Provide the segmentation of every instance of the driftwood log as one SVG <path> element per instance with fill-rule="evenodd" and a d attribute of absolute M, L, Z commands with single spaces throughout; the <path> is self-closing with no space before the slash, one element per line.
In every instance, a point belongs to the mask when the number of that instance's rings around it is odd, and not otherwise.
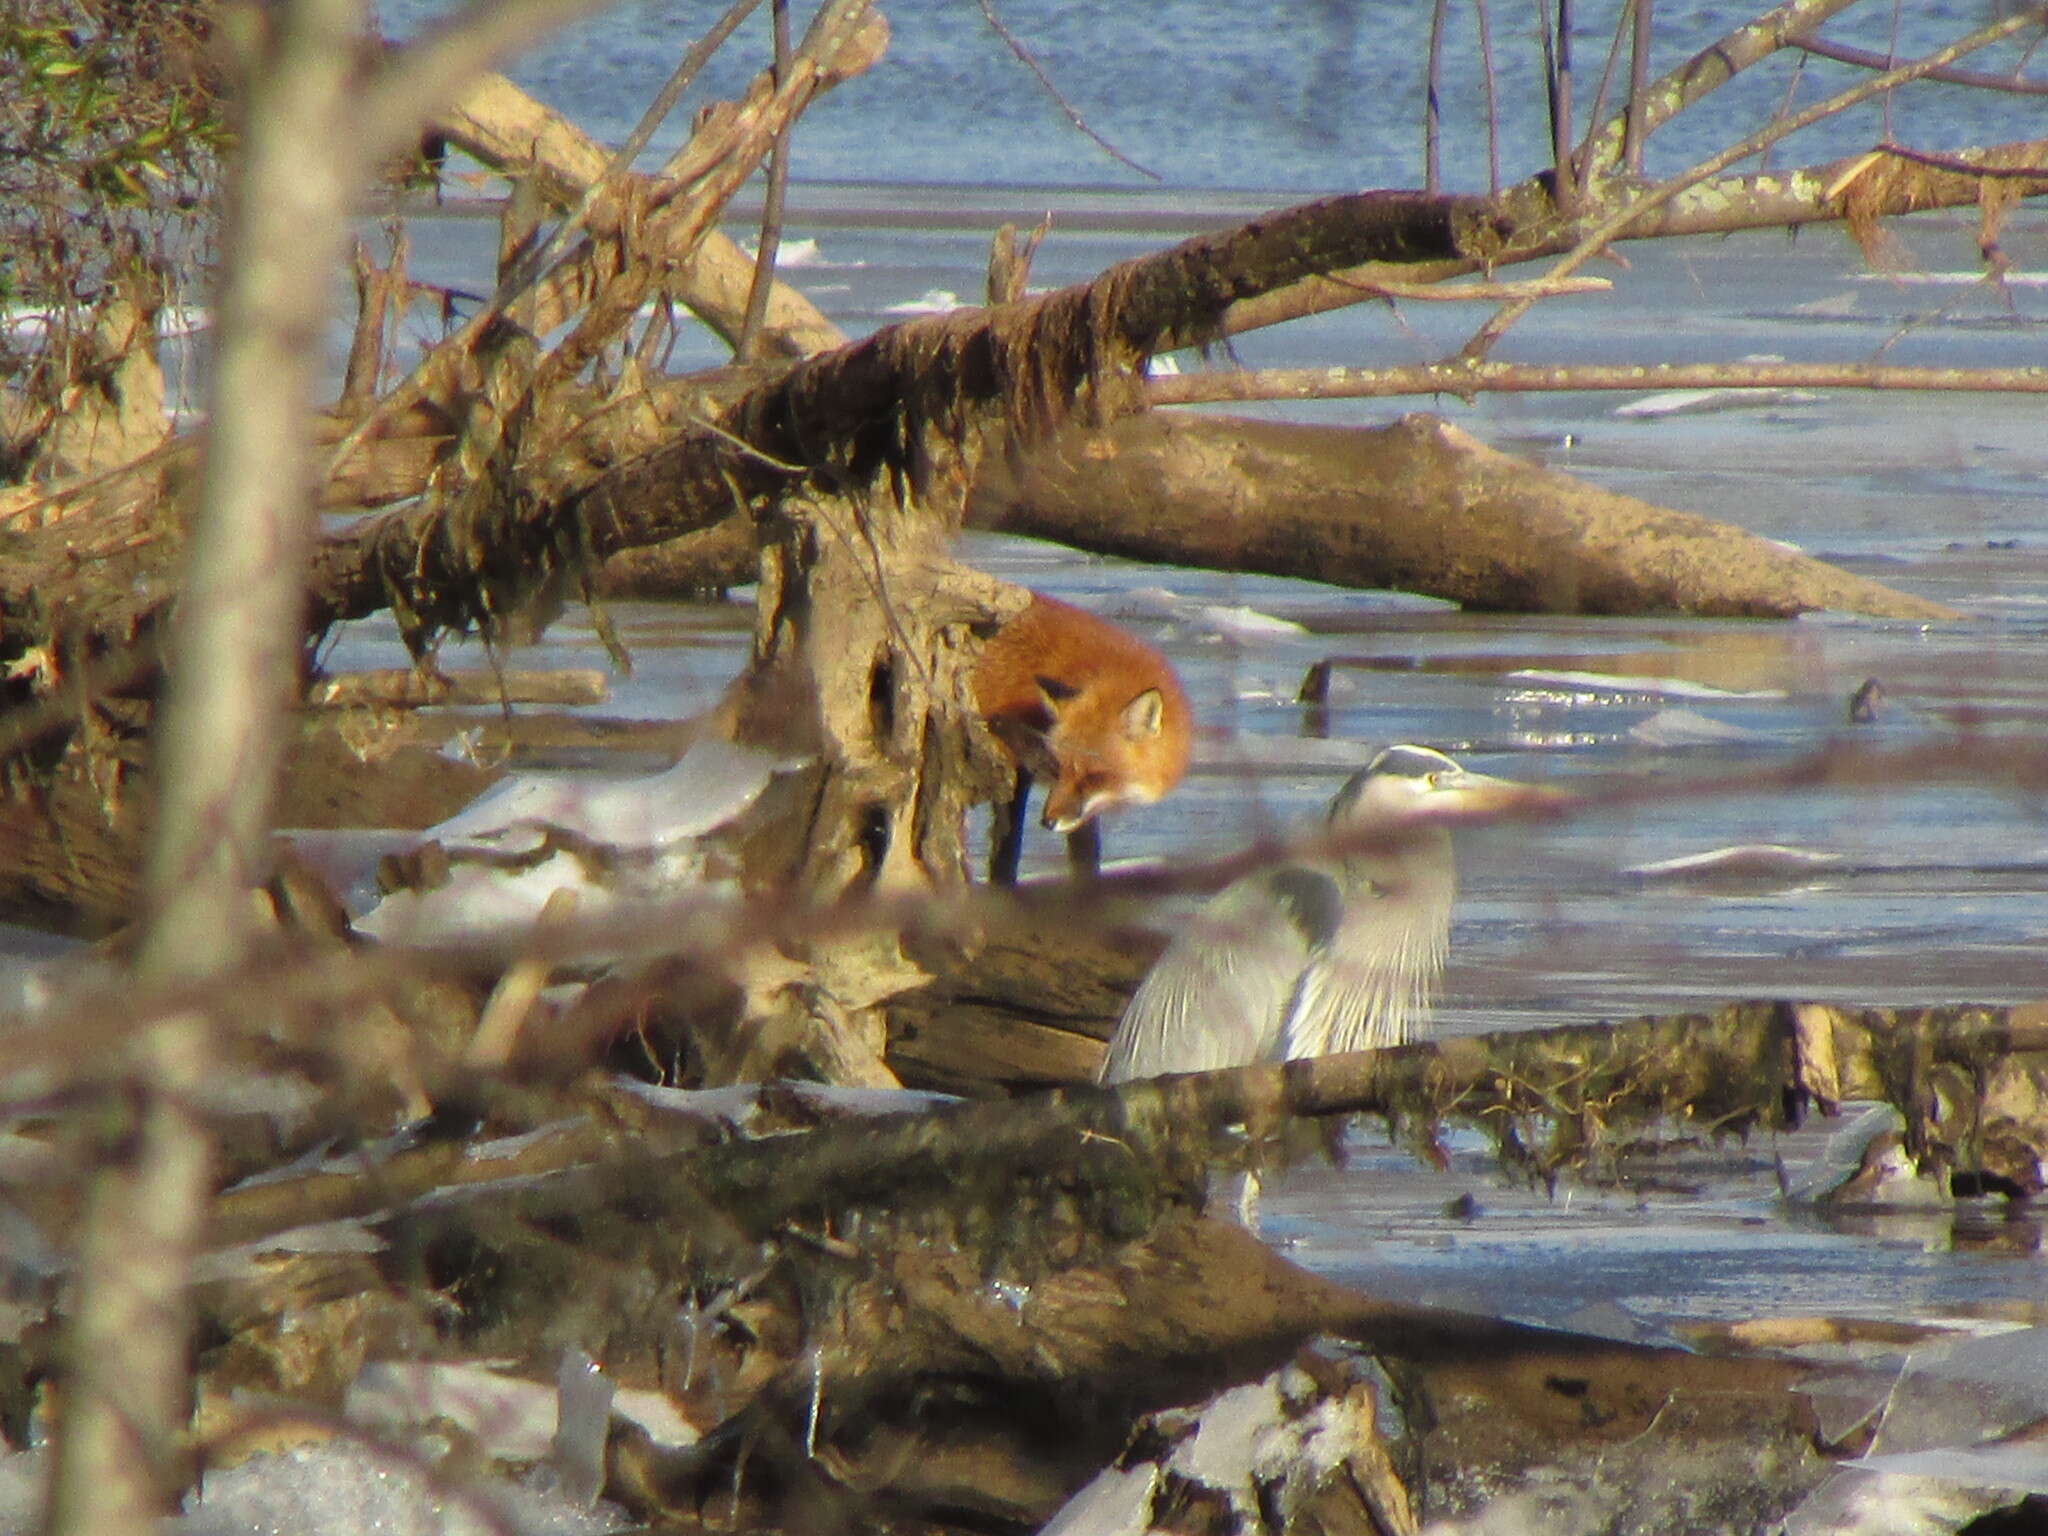
<path fill-rule="evenodd" d="M 467 1162 L 441 1143 L 400 1149 L 359 1166 L 343 1164 L 228 1191 L 216 1203 L 212 1233 L 219 1244 L 255 1243 L 290 1225 L 365 1216 L 445 1184 L 552 1176 L 624 1155 L 658 1185 L 684 1177 L 757 1234 L 811 1221 L 837 1207 L 941 1196 L 965 1166 L 994 1158 L 1012 1177 L 1068 1157 L 1075 1146 L 1112 1147 L 1190 1179 L 1216 1161 L 1241 1158 L 1235 1127 L 1269 1130 L 1288 1120 L 1363 1113 L 1383 1117 L 1423 1148 L 1450 1121 L 1483 1127 L 1518 1164 L 1542 1176 L 1611 1173 L 1630 1136 L 1646 1128 L 1710 1139 L 1793 1125 L 1805 1114 L 1855 1100 L 1891 1103 L 1907 1120 L 1909 1144 L 1925 1168 L 2021 1196 L 2040 1192 L 2042 1150 L 2048 1147 L 2048 1007 L 1848 1009 L 1829 1004 L 1750 1002 L 1699 1014 L 1473 1037 L 1101 1088 L 1091 1086 L 812 1126 L 804 1137 L 702 1145 L 718 1128 L 661 1118 L 608 1089 L 587 1101 L 505 1099 L 493 1113 L 552 1111 L 543 1134 Z"/>
<path fill-rule="evenodd" d="M 502 76 L 489 75 L 472 86 L 456 104 L 437 116 L 429 130 L 492 170 L 527 181 L 545 202 L 562 211 L 576 206 L 597 186 L 583 223 L 597 238 L 581 245 L 579 262 L 541 287 L 529 300 L 520 322 L 538 335 L 568 321 L 614 272 L 619 247 L 604 237 L 615 237 L 637 199 L 645 199 L 667 172 L 648 175 L 625 169 L 606 179 L 612 154 L 568 120 L 539 103 Z M 697 315 L 729 344 L 740 339 L 754 260 L 723 233 L 712 229 L 691 245 L 646 254 L 665 265 L 665 293 Z M 770 352 L 797 358 L 843 345 L 846 337 L 799 292 L 780 280 L 771 284 L 762 336 Z M 864 29 L 834 63 L 823 84 L 834 86 L 868 68 L 886 49 L 888 25 L 878 13 L 871 13 Z"/>
<path fill-rule="evenodd" d="M 1125 418 L 1101 433 L 1071 433 L 1020 459 L 990 459 L 975 487 L 968 514 L 975 525 L 1144 561 L 1318 579 L 1348 586 L 1403 589 L 1498 612 L 1786 617 L 1821 608 L 1916 620 L 1956 616 L 1944 606 L 1848 573 L 1732 526 L 1639 501 L 1500 453 L 1438 418 L 1414 413 L 1384 428 L 1355 429 L 1158 413 Z"/>
<path fill-rule="evenodd" d="M 219 1260 L 201 1301 L 217 1344 L 204 1359 L 205 1427 L 232 1435 L 235 1391 L 333 1402 L 365 1359 L 387 1352 L 522 1361 L 541 1375 L 564 1347 L 589 1352 L 622 1384 L 665 1390 L 707 1434 L 694 1446 L 667 1451 L 615 1426 L 607 1487 L 648 1519 L 737 1511 L 752 1523 L 866 1529 L 883 1512 L 949 1529 L 1033 1526 L 1130 1441 L 1133 1419 L 1263 1375 L 1319 1336 L 1344 1339 L 1375 1354 L 1393 1380 L 1402 1422 L 1382 1424 L 1381 1466 L 1426 1508 L 1479 1503 L 1533 1468 L 1638 1490 L 1653 1467 L 1664 1506 L 1782 1507 L 1817 1482 L 1831 1465 L 1797 1386 L 1812 1368 L 1768 1359 L 1709 1359 L 1368 1299 L 1299 1271 L 1238 1228 L 1194 1215 L 1204 1165 L 1167 1146 L 1089 1132 L 1074 1114 L 1086 1097 L 892 1120 L 832 1119 L 798 1136 L 660 1151 L 661 1140 L 599 1125 L 464 1158 L 458 1145 L 401 1154 L 439 1170 L 430 1181 L 362 1174 L 383 1212 L 360 1239 L 257 1242 Z M 340 1208 L 318 1201 L 298 1213 L 257 1184 L 247 1196 L 288 1220 L 332 1219 Z M 536 1147 L 570 1159 L 549 1174 Z"/>

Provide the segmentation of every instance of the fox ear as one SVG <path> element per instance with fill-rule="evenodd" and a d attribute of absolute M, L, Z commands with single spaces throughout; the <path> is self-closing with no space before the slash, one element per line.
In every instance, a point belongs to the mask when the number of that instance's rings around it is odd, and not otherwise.
<path fill-rule="evenodd" d="M 1125 734 L 1135 740 L 1159 735 L 1163 724 L 1163 699 L 1159 689 L 1153 688 L 1143 692 L 1126 705 L 1121 714 L 1121 722 Z"/>

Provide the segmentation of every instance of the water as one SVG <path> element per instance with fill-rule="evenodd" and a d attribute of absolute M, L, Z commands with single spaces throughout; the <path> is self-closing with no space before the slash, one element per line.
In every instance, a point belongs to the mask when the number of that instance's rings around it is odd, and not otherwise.
<path fill-rule="evenodd" d="M 1962 610 L 1959 622 L 1923 626 L 1818 616 L 1793 623 L 1470 616 L 1422 598 L 1223 573 L 1145 568 L 1009 539 L 968 536 L 965 557 L 1001 575 L 1102 609 L 1167 647 L 1187 679 L 1202 728 L 1195 771 L 1180 793 L 1113 824 L 1112 856 L 1156 860 L 1220 852 L 1310 817 L 1379 743 L 1427 741 L 1485 770 L 1615 796 L 1569 821 L 1474 830 L 1461 838 L 1462 897 L 1439 1021 L 1453 1031 L 1531 1027 L 1706 1006 L 1750 994 L 1900 1004 L 2048 997 L 2048 833 L 2041 754 L 2048 713 L 2048 435 L 2039 398 L 1839 394 L 1630 420 L 1620 394 L 1244 407 L 1299 419 L 1362 423 L 1430 407 L 1489 441 L 1621 491 L 1735 522 Z M 1149 8 L 1034 3 L 1000 8 L 1093 126 L 1165 178 L 1148 182 L 1078 137 L 968 3 L 890 5 L 895 42 L 883 65 L 829 97 L 799 130 L 787 275 L 852 335 L 942 296 L 978 294 L 992 227 L 1055 215 L 1033 281 L 1055 285 L 1309 193 L 1420 183 L 1417 57 L 1428 8 L 1301 3 L 1249 27 L 1242 7 L 1179 0 Z M 1567 1324 L 1607 1301 L 1652 1333 L 1686 1319 L 1819 1310 L 1905 1316 L 2016 1315 L 2045 1294 L 2036 1226 L 1974 1211 L 1788 1221 L 1775 1201 L 1774 1157 L 1813 1152 L 1809 1133 L 1776 1146 L 1702 1154 L 1673 1191 L 1533 1191 L 1501 1177 L 1476 1143 L 1456 1143 L 1446 1171 L 1367 1145 L 1347 1173 L 1307 1169 L 1268 1194 L 1268 1232 L 1310 1266 L 1387 1291 Z M 2001 238 L 2023 281 L 2002 292 L 1912 276 L 1976 270 L 1975 215 L 1930 215 L 1897 230 L 1891 273 L 1874 273 L 1838 230 L 1632 245 L 1610 295 L 1545 304 L 1510 335 L 1501 355 L 1531 361 L 1724 361 L 1752 354 L 1984 366 L 2041 362 L 2048 329 L 2048 221 L 2022 212 Z M 515 65 L 519 80 L 606 140 L 621 138 L 710 10 L 671 3 L 621 7 Z M 724 605 L 623 604 L 613 612 L 638 663 L 603 712 L 666 719 L 705 708 L 743 661 L 749 616 L 745 591 Z M 1456 305 L 1371 306 L 1241 338 L 1229 356 L 1182 367 L 1416 362 L 1451 351 L 1481 317 Z M 1902 102 L 1892 132 L 1935 148 L 2032 136 L 2038 124 L 2010 101 L 1930 87 Z M 495 225 L 459 210 L 412 223 L 413 275 L 475 292 L 486 286 Z M 1842 743 L 1946 754 L 1954 772 L 1762 789 L 1756 778 Z M 1630 868 L 1737 843 L 1787 843 L 1837 860 L 1806 872 L 1700 881 L 1646 880 Z M 1505 169 L 1511 179 L 1536 164 L 1541 110 L 1526 37 L 1500 20 Z M 1717 96 L 1673 126 L 1666 159 L 1698 153 L 1776 102 L 1783 74 Z M 1205 603 L 1243 604 L 1305 625 L 1307 635 L 1236 644 L 1170 613 L 1159 588 Z M 1447 96 L 1446 182 L 1484 188 L 1484 131 L 1471 89 Z M 1749 12 L 1726 4 L 1661 8 L 1660 69 Z M 343 630 L 331 666 L 398 665 L 395 630 L 381 618 Z M 1780 164 L 1865 148 L 1883 128 L 1875 108 L 1786 150 Z M 528 662 L 601 667 L 597 637 L 572 613 Z M 1948 36 L 1988 8 L 1952 3 L 1900 8 L 1911 34 Z M 1322 715 L 1293 702 L 1306 669 L 1342 657 Z M 1874 6 L 1829 34 L 1882 49 L 1892 7 Z M 1845 701 L 1870 676 L 1888 691 L 1876 724 L 1851 727 Z M 1470 82 L 1469 8 L 1456 6 L 1447 75 Z M 1582 5 L 1581 68 L 1593 72 L 1609 6 Z M 685 334 L 678 369 L 722 360 L 708 334 Z M 386 24 L 402 34 L 437 6 L 385 0 Z M 1800 87 L 1802 102 L 1852 77 L 1815 61 Z M 717 63 L 688 107 L 754 68 Z M 1035 837 L 1026 870 L 1056 870 L 1059 851 Z"/>
<path fill-rule="evenodd" d="M 1089 127 L 1161 180 L 1152 182 L 1070 127 L 1065 112 L 995 33 L 973 0 L 906 0 L 883 7 L 893 31 L 888 55 L 866 75 L 837 89 L 806 117 L 796 137 L 795 174 L 816 181 L 1328 192 L 1422 184 L 1422 69 L 1431 7 L 1356 0 L 1288 0 L 1252 11 L 1224 0 L 1168 0 L 1148 6 L 1003 0 L 992 8 Z M 565 31 L 512 66 L 515 80 L 607 142 L 620 142 L 717 8 L 676 0 L 620 5 Z M 1782 106 L 1795 111 L 1866 78 L 1868 73 L 1813 57 L 1794 80 L 1790 56 L 1731 81 L 1652 139 L 1648 170 L 1664 175 L 1745 133 Z M 1490 8 L 1505 179 L 1536 170 L 1547 131 L 1533 6 Z M 1472 191 L 1487 188 L 1486 112 L 1473 7 L 1450 6 L 1440 90 L 1445 185 Z M 1929 81 L 1900 95 L 1890 115 L 1890 135 L 1924 149 L 2024 138 L 2011 100 Z M 1668 71 L 1762 7 L 1724 2 L 1658 7 L 1651 73 Z M 739 33 L 747 49 L 715 60 L 650 147 L 650 157 L 672 152 L 694 103 L 733 94 L 767 56 L 766 8 Z M 1900 57 L 1944 42 L 1993 18 L 1986 0 L 1944 0 L 1896 8 Z M 1779 166 L 1858 153 L 1885 135 L 1885 111 L 1874 103 L 1791 141 L 1777 154 Z M 1595 94 L 1618 0 L 1574 5 L 1575 94 L 1582 119 Z M 1883 54 L 1893 45 L 1894 6 L 1869 3 L 1827 25 L 1826 37 Z M 386 30 L 401 37 L 451 7 L 448 0 L 381 0 Z M 2001 47 L 1964 61 L 1987 72 L 2013 68 L 2020 51 Z"/>
<path fill-rule="evenodd" d="M 1795 622 L 1475 616 L 1427 599 L 1254 576 L 1143 567 L 1011 539 L 969 534 L 961 552 L 977 566 L 1107 611 L 1167 648 L 1189 685 L 1202 728 L 1194 774 L 1172 798 L 1118 818 L 1107 838 L 1112 857 L 1164 859 L 1225 851 L 1308 818 L 1380 742 L 1429 741 L 1488 771 L 1622 797 L 1572 820 L 1463 834 L 1460 904 L 1439 1023 L 1453 1032 L 1532 1027 L 1698 1008 L 1749 995 L 1903 1004 L 2048 996 L 2048 832 L 2038 760 L 2048 708 L 2048 446 L 2037 399 L 1832 394 L 1712 413 L 1620 418 L 1627 395 L 1493 396 L 1477 402 L 1332 402 L 1271 412 L 1362 423 L 1428 405 L 1489 441 L 1617 489 L 1741 524 L 1962 610 L 1961 621 L 1927 626 L 1819 615 Z M 1860 1216 L 1787 1215 L 1774 1167 L 1814 1156 L 1823 1128 L 1747 1148 L 1705 1149 L 1654 1188 L 1535 1190 L 1500 1172 L 1477 1143 L 1457 1140 L 1446 1171 L 1365 1142 L 1346 1171 L 1305 1168 L 1268 1190 L 1266 1233 L 1303 1264 L 1378 1292 L 1647 1339 L 1680 1337 L 1687 1321 L 1812 1314 L 1984 1324 L 2038 1317 L 2047 1292 L 2038 1224 L 1989 1206 Z M 1734 357 L 1765 350 L 1796 359 L 1896 354 L 1973 364 L 2039 359 L 2045 290 L 2015 286 L 2010 300 L 1944 285 L 1875 279 L 1838 231 L 1635 246 L 1611 296 L 1538 311 L 1509 341 L 1528 359 Z M 947 207 L 927 189 L 874 186 L 803 194 L 820 213 L 789 232 L 816 245 L 789 275 L 854 334 L 937 289 L 970 296 L 980 282 L 986 221 L 1072 208 L 1039 255 L 1039 281 L 1069 282 L 1182 235 L 1151 193 L 985 191 Z M 655 718 L 703 708 L 742 662 L 748 613 L 744 591 L 725 605 L 627 605 L 617 614 L 639 661 L 608 710 Z M 1243 341 L 1243 360 L 1310 364 L 1424 357 L 1454 343 L 1475 317 L 1410 306 L 1334 316 Z M 1834 746 L 1933 750 L 1955 774 L 1765 789 L 1754 778 Z M 1785 843 L 1839 860 L 1802 873 L 1695 881 L 1642 879 L 1630 868 L 1738 843 Z M 1305 625 L 1307 635 L 1233 644 L 1174 614 L 1204 603 L 1241 604 Z M 1937 216 L 1899 234 L 1906 262 L 1937 271 L 1966 270 L 1973 254 L 1971 221 Z M 461 219 L 415 229 L 416 260 L 475 281 L 489 226 Z M 595 635 L 573 616 L 552 633 L 544 660 L 601 666 Z M 2048 271 L 2048 226 L 2032 215 L 2006 233 L 2024 268 Z M 1293 702 L 1304 672 L 1322 658 L 1342 657 L 1324 713 Z M 354 625 L 342 659 L 389 662 L 389 624 Z M 1888 694 L 1874 725 L 1850 726 L 1848 695 L 1874 675 Z M 1208 194 L 1185 202 L 1205 218 L 1229 217 L 1261 199 Z M 1034 837 L 1026 871 L 1056 872 L 1060 850 Z"/>

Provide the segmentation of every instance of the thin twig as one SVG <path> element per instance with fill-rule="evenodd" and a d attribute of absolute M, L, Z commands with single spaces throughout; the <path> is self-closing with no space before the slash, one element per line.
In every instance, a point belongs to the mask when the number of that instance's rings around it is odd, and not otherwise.
<path fill-rule="evenodd" d="M 1620 56 L 1622 38 L 1629 24 L 1629 12 L 1625 9 L 1617 12 L 1615 23 L 1594 96 L 1587 113 L 1588 129 L 1574 156 L 1574 178 L 1576 184 L 1583 186 L 1591 179 L 1593 172 L 1591 158 L 1599 124 L 1603 117 Z"/>
<path fill-rule="evenodd" d="M 2035 166 L 2002 167 L 1979 164 L 1959 155 L 1917 150 L 1888 140 L 1880 144 L 1874 152 L 1939 169 L 1975 177 L 2048 181 L 2048 162 Z"/>
<path fill-rule="evenodd" d="M 1925 78 L 1979 89 L 2026 95 L 2048 95 L 2048 81 L 1957 69 L 1944 68 L 1929 72 Z M 1881 70 L 1889 66 L 1885 55 L 1814 37 L 1804 37 L 1789 41 L 1789 46 L 1810 54 L 1862 68 Z"/>
<path fill-rule="evenodd" d="M 1654 0 L 1632 0 L 1630 12 L 1631 40 L 1630 84 L 1625 113 L 1622 161 L 1627 173 L 1633 176 L 1642 174 L 1644 163 L 1644 105 L 1648 82 L 1649 51 L 1652 35 L 1652 11 Z M 1589 175 L 1593 168 L 1589 162 Z"/>
<path fill-rule="evenodd" d="M 1424 149 L 1425 189 L 1433 194 L 1441 190 L 1439 139 L 1441 127 L 1440 90 L 1443 36 L 1448 0 L 1433 0 L 1428 43 L 1425 89 L 1425 136 Z"/>
<path fill-rule="evenodd" d="M 1892 0 L 1889 39 L 1885 57 L 1885 67 L 1890 69 L 1897 61 L 1901 18 L 1901 0 Z M 1894 135 L 1893 109 L 1895 97 L 1893 92 L 1887 90 L 1881 98 L 1882 124 L 1882 134 L 1885 139 L 1891 139 Z"/>
<path fill-rule="evenodd" d="M 1553 130 L 1553 164 L 1557 179 L 1557 205 L 1568 211 L 1576 208 L 1579 198 L 1579 187 L 1572 147 L 1572 137 L 1574 117 L 1573 78 L 1574 71 L 1571 36 L 1572 0 L 1557 0 L 1555 91 Z"/>
<path fill-rule="evenodd" d="M 1013 54 L 1035 77 L 1074 127 L 1114 159 L 1153 181 L 1164 181 L 1163 176 L 1134 160 L 1093 129 L 1063 95 L 1042 66 L 1000 19 L 994 8 L 993 0 L 979 0 L 981 11 L 986 22 Z"/>
<path fill-rule="evenodd" d="M 1782 122 L 1794 108 L 1807 69 L 1807 59 L 1802 55 L 1795 58 L 1770 120 L 1774 123 Z M 1766 146 L 1758 158 L 1757 175 L 1768 174 L 1773 168 L 1775 144 Z"/>
<path fill-rule="evenodd" d="M 1496 79 L 1487 0 L 1474 0 L 1486 107 L 1489 180 L 1489 195 L 1497 198 L 1501 193 L 1500 128 Z"/>
<path fill-rule="evenodd" d="M 1451 283 L 1416 283 L 1377 279 L 1361 279 L 1330 273 L 1329 280 L 1355 291 L 1362 298 L 1383 298 L 1422 302 L 1452 302 L 1469 301 L 1502 302 L 1520 297 L 1541 298 L 1611 292 L 1612 279 L 1575 277 L 1556 281 L 1538 278 L 1519 281 L 1474 280 Z"/>
<path fill-rule="evenodd" d="M 769 156 L 769 167 L 756 260 L 739 340 L 735 349 L 736 360 L 743 363 L 757 360 L 781 238 L 793 123 L 785 122 L 776 135 Z M 771 10 L 774 58 L 774 79 L 778 89 L 786 82 L 791 65 L 788 0 L 772 0 Z"/>
<path fill-rule="evenodd" d="M 1550 136 L 1551 166 L 1553 181 L 1552 197 L 1557 207 L 1568 212 L 1576 202 L 1570 167 L 1569 128 L 1569 83 L 1559 56 L 1559 37 L 1548 0 L 1536 0 L 1537 26 L 1541 44 Z"/>

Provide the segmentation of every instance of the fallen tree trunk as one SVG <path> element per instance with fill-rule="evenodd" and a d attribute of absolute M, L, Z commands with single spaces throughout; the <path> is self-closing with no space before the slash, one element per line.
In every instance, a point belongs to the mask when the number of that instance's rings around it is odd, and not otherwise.
<path fill-rule="evenodd" d="M 1150 562 L 1313 578 L 1348 586 L 1394 588 L 1441 597 L 1484 611 L 1776 617 L 1823 609 L 1914 619 L 1954 618 L 1943 606 L 1824 564 L 1738 528 L 1620 495 L 1498 452 L 1438 418 L 1413 413 L 1384 428 L 1358 429 L 1152 413 L 1122 419 L 1100 434 L 1070 433 L 1021 460 L 990 457 L 975 488 L 969 515 L 975 525 Z"/>
<path fill-rule="evenodd" d="M 539 1177 L 583 1169 L 602 1182 L 604 1160 L 631 1148 L 649 1188 L 682 1179 L 725 1212 L 747 1242 L 795 1225 L 830 1224 L 845 1208 L 939 1199 L 992 1158 L 1009 1180 L 1050 1176 L 1088 1148 L 1142 1160 L 1195 1188 L 1211 1162 L 1243 1156 L 1237 1126 L 1266 1130 L 1285 1120 L 1365 1113 L 1383 1116 L 1426 1145 L 1449 1120 L 1485 1128 L 1508 1156 L 1544 1176 L 1609 1164 L 1629 1134 L 1648 1125 L 1711 1137 L 1793 1125 L 1808 1109 L 1850 1101 L 1890 1102 L 1906 1116 L 1908 1148 L 1928 1171 L 1992 1174 L 2016 1193 L 2038 1193 L 2048 1136 L 2048 1003 L 2006 1007 L 1874 1008 L 1764 1001 L 1727 1004 L 1713 1013 L 1655 1016 L 1610 1024 L 1454 1038 L 1380 1050 L 1096 1087 L 1075 1086 L 1011 1101 L 960 1103 L 821 1124 L 802 1135 L 661 1150 L 675 1135 L 621 1137 L 622 1114 L 612 1107 L 516 1145 L 517 1169 L 474 1160 L 462 1178 Z M 364 1216 L 452 1179 L 446 1146 L 432 1144 L 351 1166 L 332 1166 L 228 1192 L 215 1203 L 215 1241 L 250 1243 L 302 1222 Z"/>
<path fill-rule="evenodd" d="M 1233 1225 L 1190 1216 L 1186 1175 L 1104 1137 L 998 1136 L 892 1184 L 888 1171 L 757 1218 L 751 1184 L 721 1179 L 715 1149 L 654 1156 L 607 1132 L 523 1141 L 518 1180 L 449 1146 L 404 1154 L 424 1182 L 387 1170 L 376 1237 L 323 1252 L 274 1251 L 207 1289 L 205 1308 L 225 1344 L 206 1363 L 207 1396 L 222 1401 L 235 1389 L 337 1398 L 364 1356 L 364 1339 L 415 1333 L 444 1293 L 462 1297 L 461 1318 L 443 1344 L 466 1356 L 548 1363 L 567 1345 L 601 1356 L 615 1381 L 667 1390 L 706 1438 L 672 1451 L 615 1428 L 610 1490 L 644 1515 L 679 1516 L 732 1497 L 753 1522 L 781 1524 L 815 1498 L 827 1509 L 915 1506 L 941 1520 L 971 1486 L 976 1510 L 1030 1524 L 1128 1445 L 1132 1416 L 1190 1402 L 1274 1368 L 1316 1336 L 1340 1336 L 1372 1350 L 1397 1381 L 1404 1422 L 1381 1429 L 1407 1480 L 1461 1504 L 1534 1466 L 1627 1487 L 1658 1467 L 1670 1496 L 1789 1501 L 1829 1469 L 1796 1386 L 1812 1368 L 1782 1360 L 1710 1359 L 1372 1298 L 1303 1272 Z M 855 1119 L 774 1141 L 785 1157 L 887 1126 Z M 532 1154 L 550 1149 L 598 1161 L 548 1175 Z M 288 1188 L 265 1202 L 289 1220 Z"/>
<path fill-rule="evenodd" d="M 1191 1215 L 1202 1172 L 1153 1141 L 1136 1147 L 1046 1115 L 1051 1100 L 900 1119 L 854 1118 L 767 1140 L 673 1151 L 676 1133 L 628 1136 L 601 1125 L 518 1141 L 508 1163 L 463 1157 L 460 1145 L 419 1146 L 360 1176 L 381 1210 L 370 1231 L 226 1254 L 202 1300 L 220 1344 L 204 1362 L 207 1397 L 223 1404 L 236 1389 L 337 1400 L 374 1338 L 407 1339 L 441 1316 L 441 1353 L 548 1364 L 567 1346 L 601 1357 L 617 1382 L 665 1390 L 707 1434 L 694 1446 L 665 1451 L 615 1429 L 610 1490 L 643 1514 L 676 1518 L 728 1500 L 752 1522 L 854 1529 L 877 1508 L 913 1509 L 953 1530 L 965 1511 L 1031 1524 L 1128 1445 L 1132 1416 L 1186 1403 L 1273 1369 L 1318 1335 L 1353 1339 L 1388 1363 L 1404 1413 L 1378 1454 L 1458 1503 L 1538 1465 L 1624 1487 L 1661 1468 L 1659 1497 L 1789 1502 L 1829 1469 L 1796 1386 L 1812 1369 L 1794 1361 L 1705 1358 L 1367 1297 L 1299 1270 L 1238 1227 Z M 291 1188 L 249 1184 L 216 1212 L 231 1228 L 243 1206 L 294 1223 L 343 1213 L 332 1198 L 294 1210 Z M 758 1178 L 779 1164 L 792 1175 L 764 1205 Z M 877 1156 L 857 1175 L 853 1148 L 872 1135 Z M 1013 1133 L 957 1139 L 953 1131 L 1001 1124 Z"/>

